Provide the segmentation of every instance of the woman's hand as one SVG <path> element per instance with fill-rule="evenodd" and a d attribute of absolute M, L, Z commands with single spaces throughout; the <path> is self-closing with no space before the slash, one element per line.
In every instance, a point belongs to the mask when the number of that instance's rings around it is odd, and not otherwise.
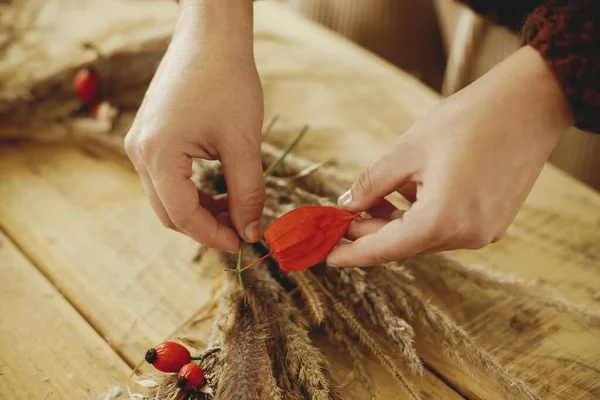
<path fill-rule="evenodd" d="M 241 237 L 250 242 L 258 241 L 261 235 L 259 221 L 264 203 L 265 194 L 260 155 L 261 128 L 263 119 L 263 99 L 261 85 L 254 62 L 252 36 L 252 3 L 234 0 L 183 0 L 181 4 L 182 10 L 172 42 L 150 86 L 132 127 L 126 138 L 126 150 L 141 177 L 146 194 L 154 210 L 164 225 L 184 233 L 206 246 L 235 252 L 239 247 L 239 237 L 231 227 L 231 222 Z M 193 158 L 217 159 L 222 162 L 228 189 L 228 205 L 223 201 L 215 201 L 206 194 L 198 192 L 190 179 Z"/>
<path fill-rule="evenodd" d="M 328 257 L 328 264 L 340 266 L 368 266 L 421 254 L 457 249 L 478 249 L 500 239 L 516 216 L 559 138 L 573 121 L 561 88 L 539 54 L 531 47 L 524 47 L 475 83 L 440 103 L 424 119 L 409 130 L 382 156 L 362 171 L 349 192 L 340 197 L 340 206 L 351 212 L 372 210 L 373 219 L 353 223 L 347 235 L 356 240 L 352 243 L 338 246 Z M 395 190 L 414 203 L 407 212 L 397 210 L 383 199 Z"/>

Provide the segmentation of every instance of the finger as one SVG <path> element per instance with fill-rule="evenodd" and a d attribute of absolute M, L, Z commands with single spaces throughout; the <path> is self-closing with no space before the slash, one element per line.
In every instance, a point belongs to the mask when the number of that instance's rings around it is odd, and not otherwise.
<path fill-rule="evenodd" d="M 389 216 L 388 218 L 375 218 L 360 220 L 354 220 L 350 226 L 345 236 L 347 238 L 351 240 L 355 240 L 363 236 L 375 233 L 392 220 L 395 219 L 401 218 L 406 211 L 402 210 L 395 209 Z"/>
<path fill-rule="evenodd" d="M 382 199 L 382 200 L 368 210 L 370 215 L 375 218 L 380 218 L 389 219 L 392 213 L 398 210 L 395 206 L 386 199 Z"/>
<path fill-rule="evenodd" d="M 227 226 L 228 227 L 233 230 L 235 229 L 229 213 L 225 212 L 217 215 L 216 218 L 217 222 L 221 225 Z"/>
<path fill-rule="evenodd" d="M 176 231 L 181 232 L 181 231 L 172 221 L 169 215 L 160 200 L 155 190 L 150 176 L 145 168 L 141 167 L 138 171 L 142 182 L 143 188 L 150 204 L 155 213 L 163 225 L 168 228 Z"/>
<path fill-rule="evenodd" d="M 412 164 L 409 154 L 404 155 L 405 152 L 402 145 L 396 144 L 379 158 L 363 170 L 353 184 L 350 190 L 343 194 L 338 200 L 340 206 L 348 211 L 353 212 L 362 211 L 370 208 L 376 205 L 384 197 L 403 185 L 410 177 L 414 171 L 410 169 Z"/>
<path fill-rule="evenodd" d="M 412 203 L 416 202 L 417 198 L 417 191 L 418 185 L 417 183 L 413 181 L 409 181 L 404 185 L 397 190 L 397 192 L 405 198 L 408 202 Z"/>
<path fill-rule="evenodd" d="M 401 259 L 425 252 L 429 249 L 440 244 L 433 240 L 435 236 L 425 208 L 423 204 L 416 203 L 411 210 L 405 212 L 402 218 L 392 220 L 373 233 L 361 237 L 354 242 L 337 246 L 327 259 L 328 265 L 349 267 L 378 265 L 387 262 Z"/>
<path fill-rule="evenodd" d="M 173 223 L 183 232 L 198 242 L 212 248 L 234 252 L 239 249 L 239 239 L 236 233 L 228 227 L 219 224 L 211 213 L 200 205 L 200 198 L 196 187 L 190 179 L 192 158 L 184 154 L 177 155 L 173 154 L 168 155 L 164 154 L 154 158 L 154 162 L 149 171 L 158 196 Z M 162 160 L 170 160 L 166 162 Z"/>
<path fill-rule="evenodd" d="M 207 210 L 213 215 L 218 215 L 225 212 L 228 212 L 228 201 L 226 195 L 218 195 L 214 196 L 199 189 L 198 190 L 199 202 L 202 207 Z"/>
<path fill-rule="evenodd" d="M 244 147 L 237 150 L 229 149 L 228 153 L 222 155 L 223 170 L 228 189 L 229 209 L 236 230 L 245 240 L 252 243 L 260 240 L 261 236 L 260 220 L 266 197 L 260 152 L 260 146 L 255 149 Z"/>
<path fill-rule="evenodd" d="M 361 237 L 371 234 L 373 234 L 381 229 L 381 228 L 391 221 L 383 218 L 371 218 L 373 219 L 357 220 L 353 221 L 350 226 L 346 233 L 345 237 L 351 240 L 356 240 Z"/>

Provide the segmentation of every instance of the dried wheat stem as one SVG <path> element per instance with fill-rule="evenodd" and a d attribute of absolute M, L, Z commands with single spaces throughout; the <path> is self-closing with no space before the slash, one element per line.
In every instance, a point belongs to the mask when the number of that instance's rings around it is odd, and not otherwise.
<path fill-rule="evenodd" d="M 314 163 L 304 158 L 291 154 L 286 159 L 285 163 L 281 165 L 275 175 L 281 178 L 293 178 L 293 184 L 312 193 L 325 197 L 335 198 L 349 188 L 353 181 L 352 177 L 340 171 L 333 168 L 324 166 L 304 176 L 297 176 L 304 170 L 314 165 Z M 283 152 L 268 143 L 262 143 L 262 154 L 263 166 L 267 166 Z"/>
<path fill-rule="evenodd" d="M 359 380 L 361 384 L 369 394 L 371 400 L 375 400 L 375 394 L 371 379 L 366 369 L 364 357 L 360 349 L 354 341 L 350 340 L 343 321 L 336 313 L 331 313 L 325 325 L 325 331 L 331 341 L 341 348 L 344 348 L 347 353 L 353 368 L 354 374 Z"/>
<path fill-rule="evenodd" d="M 367 273 L 361 269 L 351 269 L 331 268 L 328 274 L 337 276 L 339 282 L 335 294 L 354 303 L 358 314 L 362 317 L 368 316 L 371 324 L 378 328 L 391 341 L 399 347 L 401 355 L 413 373 L 422 375 L 424 371 L 422 363 L 414 347 L 414 329 L 390 308 L 390 300 L 383 291 L 367 278 Z M 371 269 L 379 269 L 384 267 L 374 267 Z"/>
<path fill-rule="evenodd" d="M 267 342 L 263 342 L 261 345 L 260 351 L 254 355 L 255 359 L 255 363 L 257 367 L 259 375 L 264 379 L 264 385 L 261 391 L 261 400 L 283 400 L 283 391 L 279 387 L 276 379 L 273 373 L 273 361 L 268 351 Z"/>
<path fill-rule="evenodd" d="M 364 346 L 372 352 L 374 356 L 382 362 L 384 366 L 396 379 L 405 389 L 410 398 L 416 400 L 420 399 L 420 397 L 411 383 L 403 375 L 400 367 L 393 358 L 389 357 L 387 353 L 372 336 L 370 332 L 361 325 L 351 311 L 338 301 L 333 301 L 333 308 L 344 321 L 348 327 Z"/>
<path fill-rule="evenodd" d="M 577 304 L 556 293 L 555 291 L 539 282 L 525 280 L 513 274 L 492 270 L 483 266 L 468 266 L 440 255 L 428 256 L 419 261 L 415 260 L 411 263 L 415 268 L 434 270 L 438 274 L 446 274 L 450 277 L 459 278 L 466 282 L 472 283 L 484 289 L 497 290 L 532 299 L 552 307 L 558 311 L 574 316 L 589 325 L 596 326 L 600 325 L 600 311 L 593 310 L 583 305 Z"/>
<path fill-rule="evenodd" d="M 342 304 L 336 300 L 320 281 L 316 280 L 333 304 L 334 309 L 345 322 L 349 330 L 358 338 L 360 342 L 372 352 L 374 356 L 378 358 L 388 370 L 405 389 L 411 398 L 416 399 L 420 398 L 412 385 L 404 376 L 401 372 L 400 368 L 394 359 L 388 356 L 385 351 L 373 337 L 371 333 L 362 326 L 354 314 Z M 307 272 L 312 274 L 312 272 L 308 271 Z"/>
<path fill-rule="evenodd" d="M 325 320 L 326 316 L 329 312 L 329 307 L 324 294 L 314 281 L 314 275 L 310 274 L 310 275 L 303 272 L 298 272 L 294 273 L 288 273 L 286 276 L 297 286 L 314 323 L 316 327 Z"/>
<path fill-rule="evenodd" d="M 235 305 L 233 319 L 234 323 L 226 333 L 224 347 L 228 350 L 223 361 L 223 369 L 217 390 L 217 398 L 236 400 L 254 400 L 259 398 L 263 388 L 262 383 L 264 378 L 259 375 L 260 369 L 256 368 L 255 355 L 259 353 L 267 339 L 266 326 L 260 325 L 252 301 L 248 301 L 247 296 L 237 293 L 232 300 Z"/>
<path fill-rule="evenodd" d="M 254 271 L 258 279 L 252 289 L 258 303 L 263 307 L 266 318 L 271 321 L 270 330 L 277 339 L 283 341 L 279 344 L 284 346 L 286 365 L 288 375 L 296 378 L 309 398 L 317 400 L 340 400 L 345 398 L 338 384 L 331 374 L 328 362 L 322 352 L 312 344 L 306 329 L 306 323 L 293 304 L 285 291 L 273 278 L 265 266 L 260 263 Z"/>
<path fill-rule="evenodd" d="M 505 393 L 513 395 L 519 395 L 531 400 L 541 399 L 535 394 L 521 381 L 515 378 L 505 369 L 489 354 L 475 342 L 473 338 L 437 307 L 424 299 L 418 290 L 409 286 L 400 287 L 410 301 L 416 312 L 415 322 L 424 325 L 425 331 L 441 336 L 432 339 L 443 341 L 447 349 L 452 350 L 448 353 L 455 358 L 463 356 L 471 363 L 482 371 L 489 373 L 495 378 Z"/>

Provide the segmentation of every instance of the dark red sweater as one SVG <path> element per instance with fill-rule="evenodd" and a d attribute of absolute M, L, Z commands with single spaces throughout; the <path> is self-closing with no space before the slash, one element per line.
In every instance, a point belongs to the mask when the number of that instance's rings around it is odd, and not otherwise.
<path fill-rule="evenodd" d="M 579 128 L 600 134 L 600 0 L 459 0 L 497 24 L 504 25 L 521 34 L 523 45 L 530 45 L 538 50 L 550 66 L 564 90 Z"/>

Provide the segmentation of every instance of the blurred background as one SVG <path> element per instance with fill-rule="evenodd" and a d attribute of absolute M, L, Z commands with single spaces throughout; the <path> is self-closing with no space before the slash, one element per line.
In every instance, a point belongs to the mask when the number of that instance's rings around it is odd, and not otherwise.
<path fill-rule="evenodd" d="M 300 14 L 340 34 L 415 76 L 429 87 L 445 96 L 451 95 L 475 80 L 519 47 L 519 37 L 505 28 L 493 25 L 454 0 L 263 0 L 275 1 L 290 7 Z M 76 18 L 77 15 L 62 15 L 60 5 L 71 2 L 81 4 L 106 3 L 106 16 L 96 16 L 95 20 L 81 20 L 81 24 L 95 24 L 101 17 L 114 19 L 117 26 L 119 15 L 111 15 L 109 4 L 119 0 L 0 0 L 0 62 L 19 63 L 18 51 L 10 49 L 11 60 L 3 51 L 14 39 L 16 32 L 27 30 L 28 25 L 37 20 L 37 24 L 49 23 L 51 18 Z M 551 163 L 600 191 L 600 135 L 592 135 L 572 128 L 565 136 L 550 158 Z M 162 3 L 175 0 L 121 0 L 132 4 L 130 10 L 134 13 L 136 3 Z M 0 73 L 0 89 L 16 84 L 14 80 Z M 70 28 L 61 34 L 61 40 L 77 34 L 77 30 L 72 29 L 73 21 L 69 21 Z M 44 4 L 46 20 L 40 21 L 36 14 Z M 50 4 L 56 5 L 55 10 L 49 13 Z M 130 82 L 133 74 L 124 75 Z M 156 16 L 156 18 L 170 18 L 174 16 Z M 32 45 L 23 40 L 24 45 Z M 146 7 L 150 16 L 152 12 Z M 43 43 L 47 46 L 53 43 Z M 74 42 L 79 38 L 73 37 Z"/>
<path fill-rule="evenodd" d="M 339 33 L 412 74 L 432 88 L 446 96 L 454 93 L 478 78 L 517 49 L 520 42 L 518 36 L 507 29 L 493 24 L 474 13 L 470 9 L 452 0 L 278 0 L 289 5 L 305 16 Z M 572 128 L 566 134 L 550 158 L 550 162 L 600 191 L 600 135 L 594 135 Z"/>

